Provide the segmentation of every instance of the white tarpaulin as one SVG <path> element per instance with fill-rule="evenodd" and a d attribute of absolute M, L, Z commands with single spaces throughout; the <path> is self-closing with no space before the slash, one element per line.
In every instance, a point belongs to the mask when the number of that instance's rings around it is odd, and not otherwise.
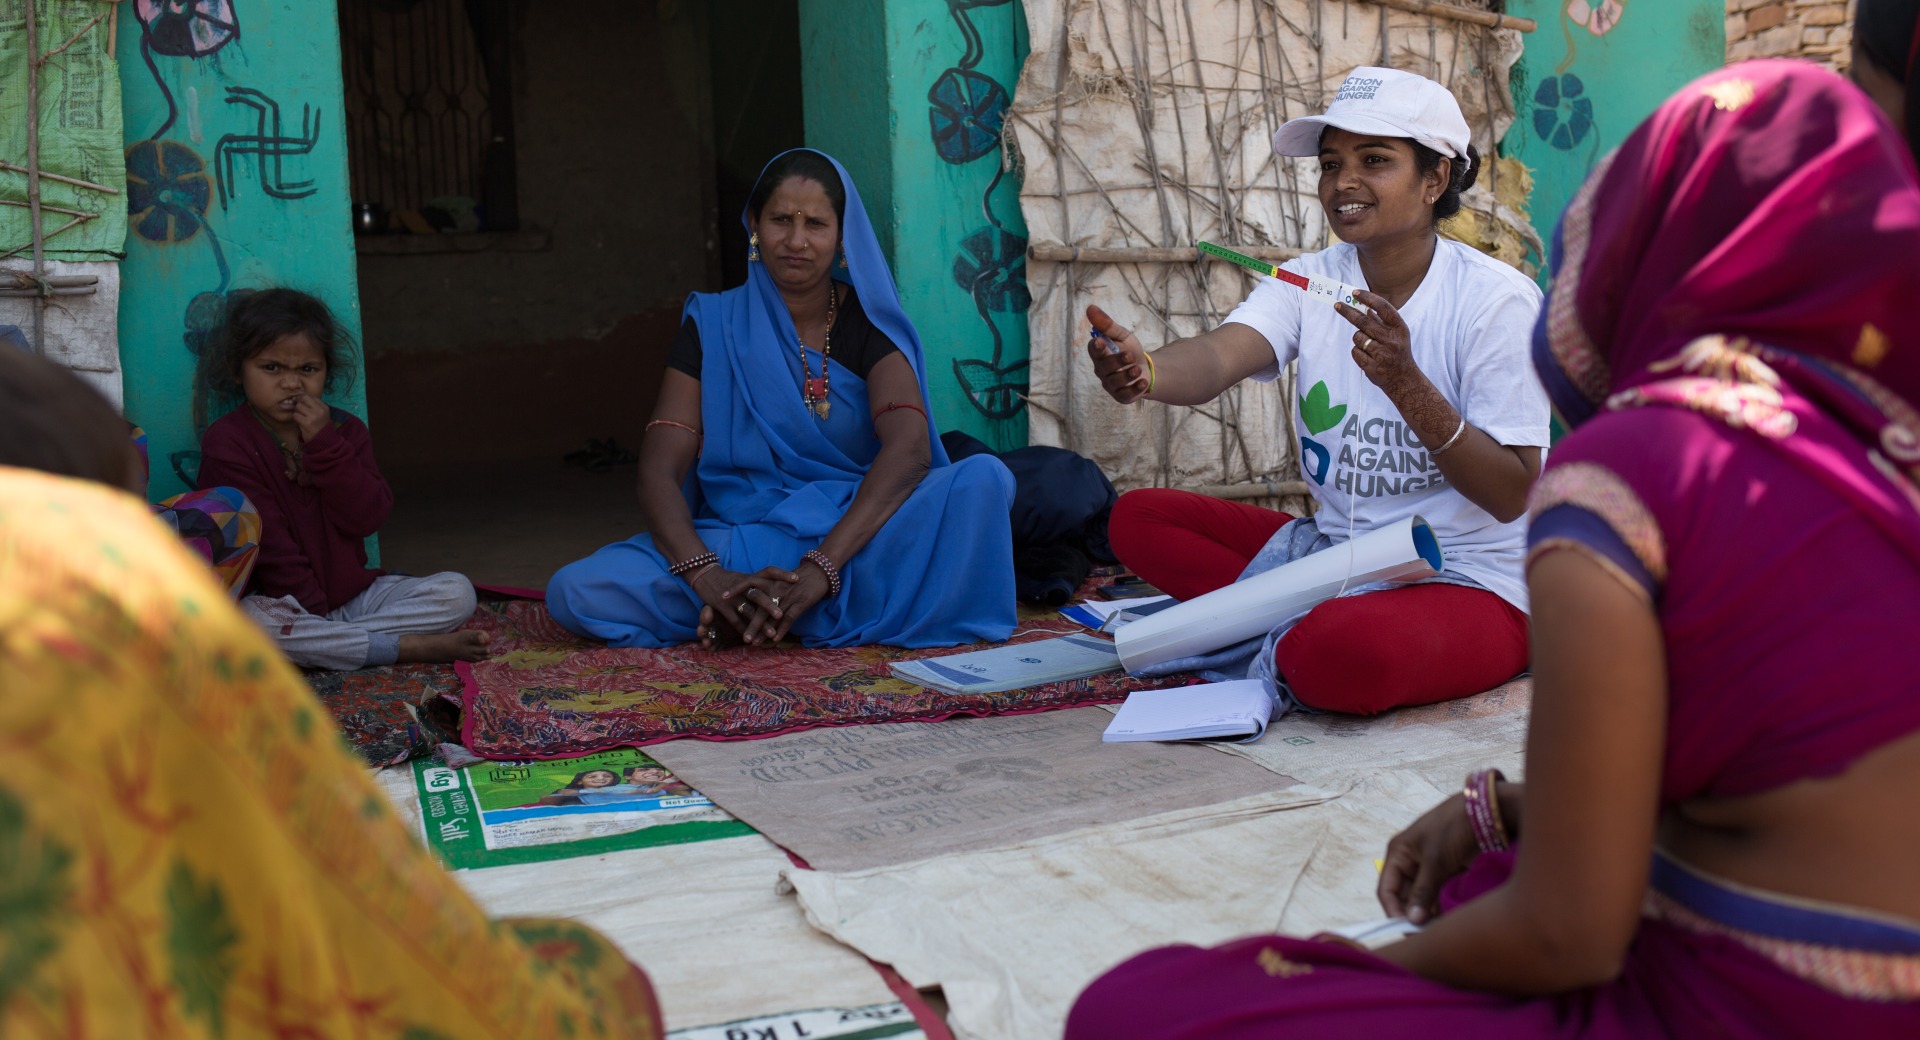
<path fill-rule="evenodd" d="M 791 869 L 786 873 L 815 927 L 896 968 L 913 986 L 942 986 L 958 1040 L 1019 1040 L 1060 1035 L 1071 1001 L 1094 977 L 1137 952 L 1172 943 L 1216 944 L 1250 934 L 1279 932 L 1301 935 L 1379 917 L 1374 862 L 1392 835 L 1450 793 L 1416 777 L 1391 773 L 1356 785 L 1330 802 L 1288 809 L 1304 788 L 1065 834 L 995 850 L 952 855 L 896 867 L 841 874 Z"/>
<path fill-rule="evenodd" d="M 1417 776 L 1437 785 L 1458 787 L 1468 772 L 1478 768 L 1500 768 L 1511 779 L 1520 779 L 1532 692 L 1531 678 L 1520 678 L 1474 697 L 1393 711 L 1371 717 L 1294 710 L 1272 724 L 1263 739 L 1251 744 L 1214 745 L 1308 784 L 1339 787 L 1388 772 Z"/>
<path fill-rule="evenodd" d="M 1488 155 L 1513 118 L 1506 73 L 1521 53 L 1520 34 L 1343 0 L 1024 0 L 1031 47 L 1006 124 L 1022 179 L 1022 210 L 1030 235 L 1031 441 L 1071 448 L 1092 458 L 1122 487 L 1260 482 L 1298 477 L 1297 446 L 1290 421 L 1291 383 L 1245 384 L 1200 409 L 1116 405 L 1100 389 L 1085 354 L 1087 304 L 1098 303 L 1152 347 L 1214 327 L 1252 287 L 1248 273 L 1219 262 L 1055 262 L 1039 258 L 1050 249 L 1190 248 L 1199 239 L 1230 246 L 1318 248 L 1328 243 L 1311 159 L 1278 159 L 1272 154 L 1270 136 L 1288 118 L 1321 112 L 1351 67 L 1386 64 L 1447 83 L 1462 104 L 1481 154 Z M 1488 165 L 1466 202 L 1482 216 L 1468 217 L 1453 232 L 1518 264 L 1532 234 L 1524 219 L 1495 200 L 1495 191 L 1510 204 L 1525 196 L 1517 164 Z"/>
<path fill-rule="evenodd" d="M 557 916 L 582 922 L 604 934 L 647 973 L 659 998 L 667 1025 L 673 1030 L 812 1009 L 886 1005 L 898 999 L 863 957 L 810 927 L 789 898 L 777 892 L 781 872 L 791 861 L 762 836 L 750 836 L 457 872 L 453 875 L 491 916 Z M 404 816 L 417 823 L 419 809 L 409 769 L 385 769 L 378 778 Z"/>

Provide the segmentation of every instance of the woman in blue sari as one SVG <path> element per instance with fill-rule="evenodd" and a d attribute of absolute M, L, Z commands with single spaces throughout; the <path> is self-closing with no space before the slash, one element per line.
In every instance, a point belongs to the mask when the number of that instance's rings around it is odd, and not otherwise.
<path fill-rule="evenodd" d="M 950 463 L 928 411 L 924 357 L 854 185 L 838 162 L 817 151 L 796 148 L 773 159 L 754 188 L 744 218 L 753 241 L 747 284 L 722 293 L 691 295 L 641 452 L 639 486 L 649 530 L 560 569 L 547 587 L 550 611 L 569 630 L 619 646 L 660 647 L 699 639 L 704 647 L 774 643 L 791 634 L 810 646 L 885 644 L 920 647 L 1006 639 L 1016 620 L 1009 513 L 1015 483 L 1003 464 L 985 455 Z"/>

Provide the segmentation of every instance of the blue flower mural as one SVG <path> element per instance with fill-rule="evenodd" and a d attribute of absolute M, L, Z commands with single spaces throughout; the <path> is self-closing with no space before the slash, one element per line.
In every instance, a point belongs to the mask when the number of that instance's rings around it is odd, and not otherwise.
<path fill-rule="evenodd" d="M 1019 313 L 1030 305 L 1025 278 L 1025 238 L 1007 232 L 993 211 L 992 195 L 1007 173 L 999 169 L 982 193 L 980 207 L 989 225 L 966 236 L 951 268 L 955 283 L 969 294 L 993 342 L 992 357 L 955 359 L 953 373 L 969 401 L 985 416 L 998 421 L 1013 418 L 1025 405 L 1029 360 L 1005 358 L 1003 334 L 992 319 L 992 312 Z M 937 76 L 928 93 L 931 134 L 935 151 L 945 163 L 960 166 L 992 155 L 999 149 L 1002 128 L 1011 100 L 1007 88 L 976 69 L 986 55 L 984 43 L 967 12 L 978 8 L 1000 6 L 1011 0 L 946 0 L 949 11 L 967 44 L 958 64 Z"/>
<path fill-rule="evenodd" d="M 1536 136 L 1561 150 L 1570 150 L 1584 140 L 1594 127 L 1594 112 L 1591 100 L 1584 96 L 1585 86 L 1577 75 L 1569 73 L 1544 79 L 1535 91 L 1533 117 Z"/>
<path fill-rule="evenodd" d="M 931 126 L 934 145 L 941 158 L 948 163 L 961 164 L 986 156 L 997 149 L 1004 117 L 1011 101 L 1005 89 L 990 77 L 968 69 L 953 68 L 946 71 L 937 79 L 929 93 Z"/>
<path fill-rule="evenodd" d="M 213 184 L 203 160 L 189 147 L 176 141 L 146 140 L 131 146 L 126 153 L 129 216 L 136 234 L 158 244 L 174 244 L 192 239 L 205 225 L 204 218 L 213 196 Z"/>
<path fill-rule="evenodd" d="M 1031 301 L 1025 278 L 1025 260 L 1026 240 L 996 228 L 983 228 L 969 235 L 962 241 L 960 254 L 954 258 L 952 273 L 955 283 L 974 296 L 977 302 L 990 310 L 1004 312 L 1021 312 L 1027 309 Z"/>

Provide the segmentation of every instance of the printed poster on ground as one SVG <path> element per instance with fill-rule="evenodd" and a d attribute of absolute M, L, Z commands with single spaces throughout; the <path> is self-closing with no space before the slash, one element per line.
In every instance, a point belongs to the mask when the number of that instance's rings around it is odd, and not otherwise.
<path fill-rule="evenodd" d="M 425 840 L 451 869 L 461 869 L 546 861 L 630 849 L 710 840 L 754 833 L 751 828 L 731 817 L 639 749 L 623 748 L 565 760 L 533 761 L 488 761 L 456 770 L 423 758 L 413 763 Z"/>

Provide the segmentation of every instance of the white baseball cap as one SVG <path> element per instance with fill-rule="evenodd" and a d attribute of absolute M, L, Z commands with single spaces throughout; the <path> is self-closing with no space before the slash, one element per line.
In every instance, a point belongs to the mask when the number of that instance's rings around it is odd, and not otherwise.
<path fill-rule="evenodd" d="M 1470 129 L 1454 96 L 1441 84 L 1413 73 L 1381 67 L 1355 67 L 1344 82 L 1324 115 L 1290 119 L 1272 138 L 1275 153 L 1288 156 L 1318 156 L 1322 131 L 1329 126 L 1359 134 L 1410 139 L 1466 164 Z"/>

